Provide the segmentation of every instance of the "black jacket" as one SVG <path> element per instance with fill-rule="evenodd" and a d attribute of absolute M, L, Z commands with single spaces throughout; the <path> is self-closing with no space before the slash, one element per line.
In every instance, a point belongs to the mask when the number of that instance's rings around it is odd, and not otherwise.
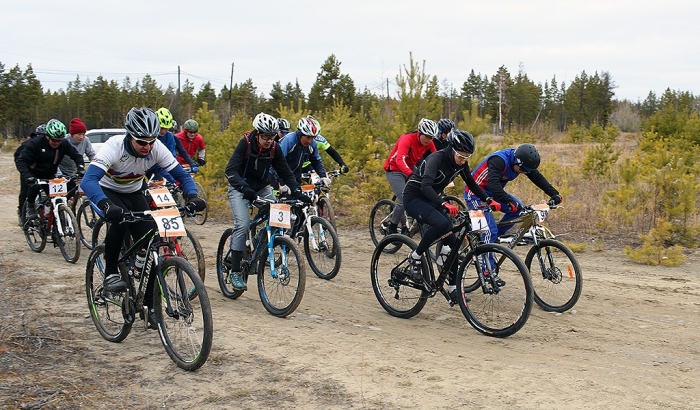
<path fill-rule="evenodd" d="M 84 165 L 83 158 L 68 141 L 63 140 L 56 150 L 50 146 L 48 141 L 48 137 L 41 136 L 24 143 L 24 147 L 16 161 L 16 165 L 18 170 L 24 179 L 31 177 L 46 179 L 54 178 L 58 168 L 59 164 L 65 155 L 67 155 L 74 160 L 78 169 L 83 169 Z"/>

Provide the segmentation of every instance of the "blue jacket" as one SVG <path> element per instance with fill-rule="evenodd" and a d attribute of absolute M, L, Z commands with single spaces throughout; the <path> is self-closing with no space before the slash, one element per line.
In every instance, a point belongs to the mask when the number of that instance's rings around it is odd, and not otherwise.
<path fill-rule="evenodd" d="M 326 172 L 319 154 L 316 140 L 312 140 L 311 144 L 307 147 L 302 146 L 300 142 L 301 134 L 293 132 L 286 135 L 280 142 L 280 146 L 290 168 L 294 174 L 295 178 L 300 179 L 302 172 L 302 165 L 308 160 L 320 177 L 326 177 Z"/>

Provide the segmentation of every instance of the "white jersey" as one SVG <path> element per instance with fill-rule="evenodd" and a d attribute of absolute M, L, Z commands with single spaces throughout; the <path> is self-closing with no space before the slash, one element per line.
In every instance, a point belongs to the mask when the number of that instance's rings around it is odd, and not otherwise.
<path fill-rule="evenodd" d="M 122 193 L 132 193 L 140 189 L 147 170 L 157 164 L 166 171 L 170 171 L 179 164 L 168 148 L 157 139 L 149 154 L 144 158 L 137 158 L 128 153 L 124 147 L 124 135 L 117 135 L 108 139 L 90 164 L 105 170 L 105 174 L 99 182 L 100 186 Z"/>

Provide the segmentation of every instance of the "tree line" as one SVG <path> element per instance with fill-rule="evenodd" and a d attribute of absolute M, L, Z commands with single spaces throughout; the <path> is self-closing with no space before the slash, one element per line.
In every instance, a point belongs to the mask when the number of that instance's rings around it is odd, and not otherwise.
<path fill-rule="evenodd" d="M 277 115 L 285 108 L 319 114 L 339 104 L 349 107 L 353 115 L 361 116 L 370 121 L 372 107 L 379 107 L 385 116 L 392 117 L 392 105 L 404 103 L 417 97 L 439 102 L 439 107 L 428 108 L 427 102 L 418 105 L 415 115 L 450 118 L 458 122 L 468 119 L 485 124 L 492 134 L 514 133 L 548 134 L 567 131 L 572 124 L 587 128 L 594 124 L 604 127 L 611 122 L 624 131 L 637 131 L 641 120 L 649 117 L 665 104 L 665 96 L 657 97 L 652 91 L 644 101 L 631 102 L 614 100 L 616 84 L 608 72 L 590 74 L 582 71 L 568 85 L 553 78 L 542 83 L 534 83 L 521 66 L 514 75 L 503 65 L 491 76 L 472 71 L 459 89 L 425 72 L 425 61 L 421 66 L 410 57 L 410 62 L 394 80 L 398 90 L 394 95 L 378 94 L 367 89 L 359 90 L 350 76 L 341 72 L 341 62 L 331 54 L 322 65 L 307 96 L 298 82 L 283 84 L 278 80 L 267 95 L 258 92 L 252 78 L 217 91 L 208 81 L 197 90 L 187 78 L 181 89 L 159 85 L 149 74 L 135 81 L 128 77 L 120 82 L 99 76 L 93 80 L 82 80 L 79 75 L 64 88 L 56 90 L 45 89 L 34 73 L 31 64 L 23 70 L 17 65 L 7 71 L 0 61 L 0 123 L 4 124 L 3 135 L 23 137 L 38 125 L 53 117 L 66 121 L 73 117 L 80 117 L 89 128 L 121 127 L 125 113 L 133 106 L 168 107 L 180 123 L 193 116 L 206 103 L 220 120 L 221 131 L 227 127 L 232 116 L 241 114 L 250 117 L 261 111 Z M 698 100 L 692 93 L 672 92 L 688 104 L 697 108 Z M 405 95 L 406 82 L 418 79 L 421 87 L 412 87 L 413 95 Z"/>

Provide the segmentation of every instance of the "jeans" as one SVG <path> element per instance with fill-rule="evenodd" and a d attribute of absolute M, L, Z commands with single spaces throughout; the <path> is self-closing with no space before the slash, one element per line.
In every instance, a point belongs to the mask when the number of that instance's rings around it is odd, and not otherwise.
<path fill-rule="evenodd" d="M 395 225 L 400 223 L 404 214 L 403 191 L 407 181 L 407 177 L 402 172 L 386 171 L 386 176 L 392 190 L 396 196 L 396 205 L 392 214 L 390 222 Z"/>
<path fill-rule="evenodd" d="M 243 251 L 245 248 L 245 244 L 250 224 L 250 216 L 248 210 L 250 202 L 244 198 L 241 192 L 229 186 L 228 191 L 229 202 L 233 213 L 234 222 L 230 248 L 235 251 Z M 258 196 L 267 199 L 274 199 L 274 195 L 270 186 L 266 186 L 257 192 Z"/>

